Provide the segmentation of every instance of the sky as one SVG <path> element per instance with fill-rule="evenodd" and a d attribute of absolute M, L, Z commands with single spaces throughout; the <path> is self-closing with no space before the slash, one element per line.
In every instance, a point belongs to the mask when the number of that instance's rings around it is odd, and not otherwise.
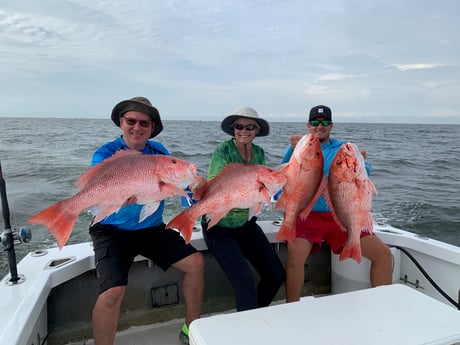
<path fill-rule="evenodd" d="M 334 122 L 460 124 L 460 4 L 459 0 L 334 0 L 324 1 L 296 0 L 54 0 L 1 0 L 0 5 L 0 117 L 36 117 L 109 118 L 112 108 L 120 101 L 137 96 L 147 97 L 158 108 L 164 120 L 220 120 L 242 106 L 251 106 L 264 118 L 270 121 L 305 121 L 310 108 L 321 103 L 332 107 Z"/>

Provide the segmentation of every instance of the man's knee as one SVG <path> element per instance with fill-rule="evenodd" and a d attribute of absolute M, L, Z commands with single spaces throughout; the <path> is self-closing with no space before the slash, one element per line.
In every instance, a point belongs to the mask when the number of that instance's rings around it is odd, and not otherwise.
<path fill-rule="evenodd" d="M 201 252 L 197 252 L 193 254 L 184 259 L 186 262 L 186 269 L 183 271 L 190 273 L 195 273 L 199 272 L 204 271 L 205 261 L 204 256 Z"/>
<path fill-rule="evenodd" d="M 125 286 L 117 286 L 119 287 L 114 287 L 109 289 L 105 291 L 99 295 L 98 299 L 101 299 L 105 306 L 108 307 L 112 307 L 121 303 L 121 301 L 123 298 L 125 290 Z"/>
<path fill-rule="evenodd" d="M 205 261 L 204 256 L 201 252 L 198 252 L 191 256 L 193 256 L 194 263 L 192 264 L 199 270 L 203 270 L 205 265 Z"/>
<path fill-rule="evenodd" d="M 307 259 L 311 249 L 311 244 L 308 242 L 304 240 L 296 239 L 296 241 L 292 244 L 288 244 L 288 260 L 289 264 L 296 265 L 304 265 Z"/>

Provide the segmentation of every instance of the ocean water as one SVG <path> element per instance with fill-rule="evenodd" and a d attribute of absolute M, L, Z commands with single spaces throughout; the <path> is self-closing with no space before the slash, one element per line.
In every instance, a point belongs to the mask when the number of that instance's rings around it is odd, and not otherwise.
<path fill-rule="evenodd" d="M 460 125 L 382 124 L 335 123 L 332 134 L 336 139 L 352 141 L 366 150 L 373 169 L 371 177 L 379 193 L 373 200 L 374 219 L 412 232 L 460 246 Z M 7 191 L 12 229 L 28 226 L 32 232 L 32 242 L 15 246 L 18 262 L 27 252 L 57 245 L 45 227 L 27 225 L 27 219 L 44 208 L 76 193 L 74 183 L 82 172 L 88 169 L 93 152 L 101 145 L 119 136 L 120 130 L 108 119 L 64 119 L 0 118 L 0 160 Z M 220 123 L 215 121 L 172 121 L 164 120 L 165 129 L 156 139 L 164 144 L 172 155 L 197 165 L 199 173 L 206 177 L 210 157 L 217 144 L 229 137 L 220 130 Z M 255 143 L 261 145 L 266 153 L 267 165 L 277 167 L 292 134 L 305 134 L 305 123 L 272 122 L 270 136 L 255 139 Z M 88 226 L 91 220 L 89 213 L 82 212 L 67 244 L 89 241 Z M 170 219 L 181 210 L 180 199 L 176 197 L 166 200 L 165 222 Z M 0 257 L 0 277 L 9 271 L 7 253 L 3 251 Z M 259 219 L 272 219 L 280 216 L 266 205 Z"/>

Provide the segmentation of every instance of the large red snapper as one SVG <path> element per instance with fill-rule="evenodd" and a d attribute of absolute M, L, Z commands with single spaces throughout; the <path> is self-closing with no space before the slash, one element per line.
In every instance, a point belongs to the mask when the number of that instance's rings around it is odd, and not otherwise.
<path fill-rule="evenodd" d="M 281 166 L 279 170 L 282 174 L 286 176 L 287 182 L 283 188 L 283 192 L 275 205 L 275 209 L 285 210 L 283 223 L 280 228 L 276 236 L 276 240 L 284 240 L 290 242 L 295 241 L 296 227 L 296 220 L 299 215 L 303 219 L 307 217 L 321 193 L 326 189 L 326 182 L 323 176 L 323 157 L 320 144 L 318 138 L 314 136 L 311 133 L 303 136 L 297 144 L 291 157 L 288 163 Z"/>
<path fill-rule="evenodd" d="M 123 207 L 129 198 L 137 198 L 136 203 L 143 205 L 139 218 L 139 223 L 156 211 L 161 200 L 174 195 L 187 195 L 184 190 L 188 185 L 203 182 L 204 178 L 197 176 L 196 166 L 174 157 L 162 155 L 144 155 L 137 151 L 123 150 L 116 153 L 111 157 L 85 171 L 80 177 L 76 184 L 80 190 L 70 198 L 62 200 L 31 217 L 28 222 L 32 224 L 40 224 L 46 226 L 57 241 L 59 248 L 63 247 L 68 239 L 79 214 L 86 209 L 95 206 L 93 224 L 97 223 L 109 215 L 116 212 Z"/>
<path fill-rule="evenodd" d="M 264 202 L 270 204 L 270 197 L 280 190 L 286 181 L 282 174 L 266 166 L 255 164 L 230 163 L 224 167 L 219 174 L 202 186 L 193 191 L 193 198 L 200 201 L 189 208 L 182 211 L 167 224 L 167 228 L 174 228 L 179 230 L 183 235 L 186 241 L 189 242 L 195 222 L 200 216 L 205 215 L 209 222 L 208 229 L 213 226 L 233 208 L 250 209 L 249 214 L 249 218 L 260 213 Z"/>
<path fill-rule="evenodd" d="M 377 194 L 377 190 L 372 182 L 369 178 L 365 166 L 364 159 L 357 146 L 352 143 L 345 143 L 338 151 L 332 163 L 329 174 L 328 183 L 328 190 L 334 218 L 341 226 L 343 230 L 348 232 L 348 237 L 339 259 L 342 260 L 349 258 L 361 262 L 360 234 L 363 232 L 373 233 L 373 221 L 371 213 L 372 201 L 373 194 Z"/>

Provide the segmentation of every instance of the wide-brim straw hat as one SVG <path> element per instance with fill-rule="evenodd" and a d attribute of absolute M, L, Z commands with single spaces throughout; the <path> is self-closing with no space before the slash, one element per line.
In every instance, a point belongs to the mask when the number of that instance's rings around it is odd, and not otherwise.
<path fill-rule="evenodd" d="M 234 130 L 233 125 L 236 120 L 240 118 L 246 118 L 254 120 L 258 124 L 259 128 L 255 136 L 261 137 L 262 136 L 268 136 L 270 128 L 268 122 L 264 119 L 260 118 L 257 112 L 253 108 L 247 107 L 237 108 L 234 113 L 224 118 L 221 124 L 221 127 L 224 132 L 234 137 Z"/>
<path fill-rule="evenodd" d="M 111 116 L 112 121 L 120 128 L 120 117 L 125 113 L 129 111 L 136 111 L 144 113 L 151 117 L 152 120 L 155 124 L 155 128 L 149 138 L 152 138 L 158 135 L 163 129 L 163 125 L 161 120 L 159 111 L 155 108 L 147 98 L 143 97 L 133 97 L 133 98 L 119 102 L 113 109 Z"/>

